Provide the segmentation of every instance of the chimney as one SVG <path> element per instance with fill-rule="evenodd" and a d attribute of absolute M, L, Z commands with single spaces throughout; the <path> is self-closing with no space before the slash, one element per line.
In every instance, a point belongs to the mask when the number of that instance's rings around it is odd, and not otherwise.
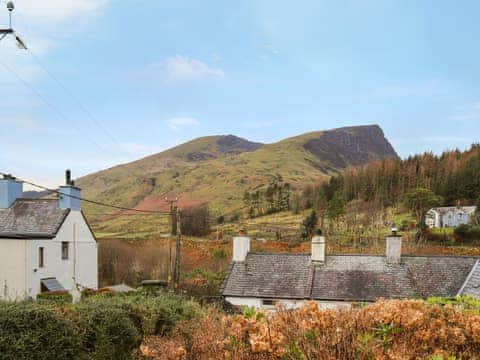
<path fill-rule="evenodd" d="M 250 249 L 250 239 L 243 230 L 240 230 L 238 236 L 233 238 L 233 261 L 236 262 L 244 262 Z"/>
<path fill-rule="evenodd" d="M 2 179 L 0 179 L 0 209 L 5 209 L 9 208 L 14 203 L 16 199 L 21 198 L 23 194 L 23 183 L 16 180 L 13 176 L 9 175 L 4 175 Z"/>
<path fill-rule="evenodd" d="M 59 202 L 59 207 L 62 209 L 70 209 L 76 211 L 81 211 L 81 189 L 74 186 L 74 182 L 71 179 L 71 171 L 67 169 L 65 175 L 66 185 L 60 186 L 59 193 L 60 191 Z"/>
<path fill-rule="evenodd" d="M 402 237 L 398 233 L 397 228 L 392 228 L 392 234 L 386 238 L 386 259 L 387 263 L 392 264 L 401 264 L 402 242 Z"/>
<path fill-rule="evenodd" d="M 319 263 L 321 264 L 325 263 L 326 259 L 326 243 L 325 238 L 326 237 L 322 236 L 322 231 L 319 229 L 317 229 L 314 236 L 313 237 L 311 243 L 311 261 L 315 263 Z"/>

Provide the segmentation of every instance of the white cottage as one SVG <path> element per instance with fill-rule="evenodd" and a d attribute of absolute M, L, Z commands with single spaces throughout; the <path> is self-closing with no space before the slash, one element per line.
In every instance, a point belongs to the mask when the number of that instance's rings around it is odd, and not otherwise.
<path fill-rule="evenodd" d="M 60 195 L 58 199 L 23 199 L 23 183 L 10 176 L 0 179 L 0 299 L 11 300 L 35 299 L 38 294 L 43 292 L 67 290 L 76 296 L 84 288 L 98 289 L 97 242 L 81 209 L 81 190 L 73 185 L 68 171 L 67 174 L 67 183 L 59 189 Z"/>
<path fill-rule="evenodd" d="M 439 228 L 456 227 L 463 224 L 468 224 L 478 208 L 475 206 L 454 206 L 452 207 L 439 207 L 430 209 L 426 214 L 425 223 L 429 228 Z"/>
<path fill-rule="evenodd" d="M 453 297 L 460 295 L 470 295 L 480 298 L 480 270 L 479 259 L 475 257 L 451 256 L 410 256 L 402 254 L 402 238 L 394 234 L 386 239 L 386 255 L 327 255 L 325 237 L 315 236 L 312 240 L 312 254 L 285 254 L 258 253 L 250 251 L 250 239 L 245 236 L 234 237 L 233 261 L 220 291 L 226 301 L 238 306 L 252 306 L 258 308 L 272 308 L 277 304 L 290 308 L 300 307 L 305 301 L 316 301 L 321 308 L 348 308 L 357 303 L 372 302 L 381 298 L 392 299 L 425 298 L 436 296 Z"/>

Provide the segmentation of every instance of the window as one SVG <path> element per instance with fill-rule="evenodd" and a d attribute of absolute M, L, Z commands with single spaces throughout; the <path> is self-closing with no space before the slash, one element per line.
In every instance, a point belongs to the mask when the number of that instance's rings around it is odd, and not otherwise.
<path fill-rule="evenodd" d="M 39 268 L 43 268 L 44 266 L 44 247 L 40 247 L 38 248 L 39 250 Z"/>
<path fill-rule="evenodd" d="M 266 299 L 262 300 L 262 305 L 265 306 L 275 306 L 277 303 L 277 301 L 270 299 Z"/>
<path fill-rule="evenodd" d="M 62 260 L 68 260 L 69 258 L 69 243 L 67 242 L 62 242 L 61 244 L 62 256 Z"/>

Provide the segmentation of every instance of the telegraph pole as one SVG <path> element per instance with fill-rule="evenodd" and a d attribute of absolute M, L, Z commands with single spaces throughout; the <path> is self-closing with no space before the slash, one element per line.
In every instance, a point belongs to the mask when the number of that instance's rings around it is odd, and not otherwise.
<path fill-rule="evenodd" d="M 174 285 L 175 289 L 179 289 L 180 275 L 180 264 L 181 242 L 181 213 L 177 206 L 176 213 L 176 217 L 177 223 L 176 221 L 177 226 L 176 239 L 175 263 L 174 274 Z"/>
<path fill-rule="evenodd" d="M 172 244 L 171 237 L 177 234 L 177 227 L 178 229 L 177 220 L 177 206 L 178 196 L 170 200 L 167 196 L 164 200 L 170 204 L 170 228 L 171 226 L 170 235 L 168 238 L 169 255 L 168 266 L 168 282 L 169 286 L 173 288 L 175 280 L 175 275 L 173 267 Z"/>

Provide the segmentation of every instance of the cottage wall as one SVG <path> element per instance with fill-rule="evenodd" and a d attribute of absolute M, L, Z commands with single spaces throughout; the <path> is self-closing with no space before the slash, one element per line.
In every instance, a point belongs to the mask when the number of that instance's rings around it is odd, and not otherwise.
<path fill-rule="evenodd" d="M 264 303 L 264 299 L 251 297 L 226 297 L 225 300 L 233 305 L 238 306 L 254 307 L 254 308 L 259 309 L 274 310 L 276 305 L 278 305 L 286 309 L 296 309 L 302 307 L 306 302 L 311 300 L 288 299 L 267 299 L 269 300 L 273 300 L 274 305 Z M 316 301 L 320 309 L 327 310 L 327 309 L 346 310 L 351 309 L 352 304 L 348 302 L 334 301 Z"/>
<path fill-rule="evenodd" d="M 20 300 L 25 297 L 27 285 L 26 272 L 26 250 L 27 240 L 5 239 L 0 239 L 0 299 L 5 300 Z"/>
<path fill-rule="evenodd" d="M 71 211 L 54 239 L 40 240 L 30 240 L 28 244 L 28 294 L 31 298 L 35 298 L 41 291 L 41 280 L 47 278 L 53 277 L 57 279 L 67 291 L 73 291 L 75 283 L 83 287 L 96 289 L 98 286 L 97 244 L 88 227 L 81 213 L 77 211 Z M 68 259 L 62 259 L 62 242 L 69 242 Z M 44 247 L 44 268 L 39 268 L 39 248 Z"/>

